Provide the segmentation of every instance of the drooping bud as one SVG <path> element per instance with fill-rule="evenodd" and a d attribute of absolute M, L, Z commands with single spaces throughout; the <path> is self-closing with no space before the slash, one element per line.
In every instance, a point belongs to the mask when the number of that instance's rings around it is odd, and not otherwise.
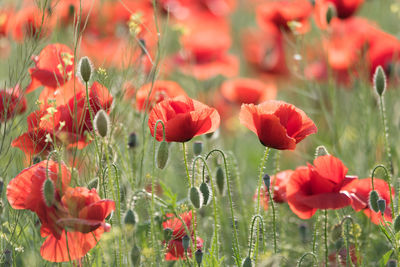
<path fill-rule="evenodd" d="M 162 141 L 158 149 L 157 158 L 157 167 L 161 169 L 164 169 L 168 160 L 169 156 L 169 149 L 168 144 L 166 141 Z"/>
<path fill-rule="evenodd" d="M 374 190 L 370 192 L 369 197 L 369 205 L 371 209 L 375 212 L 379 212 L 378 202 L 379 196 L 377 191 Z"/>
<path fill-rule="evenodd" d="M 131 260 L 132 264 L 134 267 L 139 266 L 140 266 L 141 260 L 141 252 L 139 247 L 135 244 L 132 249 L 131 252 Z"/>
<path fill-rule="evenodd" d="M 400 231 L 400 215 L 398 215 L 395 219 L 393 225 L 394 229 L 396 233 L 399 231 Z"/>
<path fill-rule="evenodd" d="M 266 173 L 263 177 L 263 180 L 267 190 L 268 192 L 270 189 L 270 180 L 271 180 L 269 175 L 267 174 Z"/>
<path fill-rule="evenodd" d="M 164 240 L 168 242 L 172 237 L 173 231 L 171 228 L 165 228 L 164 231 Z"/>
<path fill-rule="evenodd" d="M 335 242 L 341 238 L 342 238 L 342 225 L 340 224 L 336 224 L 333 228 L 331 232 L 331 238 L 333 242 Z"/>
<path fill-rule="evenodd" d="M 216 173 L 216 182 L 218 190 L 221 195 L 224 193 L 225 185 L 225 179 L 223 170 L 221 166 L 218 166 Z"/>
<path fill-rule="evenodd" d="M 195 259 L 199 267 L 201 265 L 203 256 L 203 253 L 201 249 L 197 249 L 199 250 L 196 250 L 195 255 Z"/>
<path fill-rule="evenodd" d="M 379 210 L 379 212 L 380 210 L 382 217 L 384 213 L 386 208 L 386 200 L 384 199 L 379 199 L 377 202 Z"/>
<path fill-rule="evenodd" d="M 99 136 L 103 137 L 103 138 L 107 136 L 107 135 L 110 131 L 110 119 L 107 113 L 102 109 L 100 109 L 96 114 L 94 118 L 94 127 Z"/>
<path fill-rule="evenodd" d="M 187 251 L 189 247 L 190 243 L 190 239 L 188 235 L 185 235 L 182 239 L 182 245 L 184 249 L 184 251 Z"/>
<path fill-rule="evenodd" d="M 327 25 L 329 25 L 331 21 L 336 15 L 336 9 L 334 5 L 333 4 L 329 4 L 326 14 L 326 19 Z"/>
<path fill-rule="evenodd" d="M 199 190 L 198 188 L 193 186 L 193 187 L 190 188 L 189 193 L 189 198 L 194 208 L 199 209 L 202 205 L 203 202 L 202 195 Z"/>
<path fill-rule="evenodd" d="M 209 187 L 207 183 L 203 182 L 200 186 L 199 188 L 203 198 L 203 202 L 201 203 L 205 206 L 208 205 L 211 199 L 211 192 Z"/>
<path fill-rule="evenodd" d="M 127 225 L 130 225 L 135 226 L 138 221 L 138 217 L 136 213 L 130 209 L 126 212 L 124 219 L 124 223 Z"/>
<path fill-rule="evenodd" d="M 203 142 L 199 141 L 197 141 L 193 143 L 193 152 L 195 156 L 196 154 L 196 156 L 201 154 L 203 149 Z"/>
<path fill-rule="evenodd" d="M 375 72 L 373 76 L 373 85 L 376 92 L 379 96 L 382 96 L 384 93 L 386 89 L 387 85 L 386 76 L 384 71 L 382 67 L 380 66 L 378 66 L 375 70 Z"/>
<path fill-rule="evenodd" d="M 45 202 L 45 204 L 49 207 L 50 207 L 54 204 L 55 198 L 55 190 L 53 181 L 50 179 L 46 179 L 43 185 L 42 191 Z"/>
<path fill-rule="evenodd" d="M 135 132 L 133 132 L 129 135 L 128 140 L 128 146 L 129 148 L 133 148 L 137 147 L 138 143 L 137 138 L 137 136 Z"/>
<path fill-rule="evenodd" d="M 89 181 L 88 185 L 88 189 L 97 189 L 98 185 L 99 179 L 100 178 L 96 177 L 94 178 L 90 181 Z"/>
<path fill-rule="evenodd" d="M 88 83 L 92 75 L 93 71 L 93 66 L 89 58 L 87 57 L 82 57 L 79 62 L 78 67 L 78 74 L 84 83 Z"/>
<path fill-rule="evenodd" d="M 251 258 L 249 256 L 245 258 L 242 263 L 242 267 L 252 267 L 253 265 Z"/>

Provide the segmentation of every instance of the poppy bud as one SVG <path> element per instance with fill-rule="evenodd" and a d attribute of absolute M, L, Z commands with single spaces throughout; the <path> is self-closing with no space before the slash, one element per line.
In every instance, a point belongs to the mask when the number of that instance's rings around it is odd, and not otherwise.
<path fill-rule="evenodd" d="M 40 156 L 37 156 L 33 157 L 33 161 L 32 159 L 33 164 L 36 164 L 40 162 L 41 160 Z"/>
<path fill-rule="evenodd" d="M 200 266 L 202 262 L 203 254 L 202 250 L 201 249 L 197 249 L 199 250 L 196 250 L 195 255 L 195 259 L 198 265 Z"/>
<path fill-rule="evenodd" d="M 196 209 L 199 209 L 202 205 L 203 202 L 202 195 L 197 187 L 191 187 L 189 191 L 189 197 L 192 204 Z"/>
<path fill-rule="evenodd" d="M 253 265 L 251 258 L 249 256 L 245 258 L 242 263 L 242 267 L 252 267 Z"/>
<path fill-rule="evenodd" d="M 88 57 L 82 57 L 79 62 L 78 66 L 78 74 L 82 80 L 83 82 L 88 83 L 90 79 L 93 72 L 93 67 L 91 62 Z"/>
<path fill-rule="evenodd" d="M 128 140 L 128 146 L 129 148 L 133 148 L 137 147 L 138 143 L 137 142 L 137 136 L 135 132 L 133 132 L 129 135 Z"/>
<path fill-rule="evenodd" d="M 135 226 L 136 222 L 137 224 L 138 218 L 138 217 L 136 213 L 130 209 L 126 212 L 124 219 L 124 223 L 127 225 L 130 225 Z"/>
<path fill-rule="evenodd" d="M 400 215 L 398 215 L 395 219 L 393 224 L 395 232 L 398 233 L 396 232 L 400 231 Z"/>
<path fill-rule="evenodd" d="M 378 66 L 375 70 L 375 72 L 373 76 L 373 85 L 376 92 L 379 96 L 382 96 L 384 93 L 386 89 L 387 85 L 385 72 L 381 66 Z"/>
<path fill-rule="evenodd" d="M 2 178 L 0 176 L 0 197 L 1 195 L 3 190 L 4 184 L 4 182 Z"/>
<path fill-rule="evenodd" d="M 136 266 L 140 266 L 141 258 L 140 260 L 141 256 L 141 252 L 139 247 L 135 244 L 132 249 L 131 252 L 131 257 L 132 265 L 136 267 Z"/>
<path fill-rule="evenodd" d="M 2 200 L 0 198 L 0 216 L 1 216 L 3 209 L 4 205 Z"/>
<path fill-rule="evenodd" d="M 164 237 L 165 241 L 169 241 L 172 237 L 173 231 L 171 228 L 165 228 L 164 231 Z"/>
<path fill-rule="evenodd" d="M 270 188 L 270 176 L 267 174 L 266 173 L 263 177 L 263 180 L 267 190 L 268 192 Z"/>
<path fill-rule="evenodd" d="M 46 179 L 46 180 L 43 185 L 42 191 L 45 202 L 48 207 L 50 207 L 54 204 L 55 196 L 55 190 L 53 182 L 51 179 Z"/>
<path fill-rule="evenodd" d="M 188 249 L 190 244 L 190 239 L 188 235 L 185 235 L 182 239 L 182 245 L 184 249 L 185 253 Z"/>
<path fill-rule="evenodd" d="M 157 158 L 157 167 L 161 169 L 164 169 L 165 166 L 169 157 L 169 149 L 168 144 L 166 141 L 162 141 L 158 149 Z"/>
<path fill-rule="evenodd" d="M 196 156 L 201 154 L 203 149 L 203 143 L 199 141 L 197 141 L 193 143 L 193 152 L 195 156 L 196 154 Z"/>
<path fill-rule="evenodd" d="M 387 263 L 387 267 L 397 267 L 397 261 L 394 259 L 390 259 Z"/>
<path fill-rule="evenodd" d="M 203 203 L 201 204 L 205 206 L 208 205 L 211 199 L 211 192 L 209 187 L 207 183 L 203 182 L 200 186 L 199 188 L 203 198 Z"/>
<path fill-rule="evenodd" d="M 316 153 L 315 157 L 323 156 L 328 155 L 329 155 L 329 154 L 325 146 L 319 146 L 316 148 L 316 152 L 314 153 Z"/>
<path fill-rule="evenodd" d="M 224 193 L 225 181 L 223 169 L 222 170 L 221 166 L 218 166 L 216 173 L 216 182 L 218 190 L 221 195 Z"/>
<path fill-rule="evenodd" d="M 335 242 L 341 238 L 342 236 L 342 228 L 341 224 L 336 224 L 333 228 L 331 234 L 331 238 L 333 242 Z"/>
<path fill-rule="evenodd" d="M 382 217 L 384 213 L 386 208 L 386 200 L 384 199 L 379 199 L 377 202 L 378 207 L 380 212 L 381 212 Z"/>
<path fill-rule="evenodd" d="M 142 55 L 145 55 L 146 53 L 146 43 L 145 39 L 141 38 L 139 40 L 139 44 L 141 49 Z"/>
<path fill-rule="evenodd" d="M 336 16 L 336 9 L 334 5 L 333 4 L 329 4 L 328 9 L 326 13 L 326 21 L 328 25 L 329 25 L 334 16 Z"/>
<path fill-rule="evenodd" d="M 3 266 L 13 266 L 13 263 L 12 250 L 6 249 L 4 252 L 4 257 Z"/>
<path fill-rule="evenodd" d="M 96 114 L 94 118 L 94 127 L 99 136 L 103 137 L 103 138 L 107 136 L 107 135 L 110 131 L 110 120 L 108 114 L 102 109 L 100 109 Z"/>
<path fill-rule="evenodd" d="M 95 178 L 94 178 L 90 181 L 89 181 L 88 185 L 88 189 L 97 189 L 99 180 L 96 176 Z"/>
<path fill-rule="evenodd" d="M 307 225 L 303 223 L 299 225 L 299 231 L 301 238 L 302 242 L 305 243 L 307 242 L 307 234 L 308 232 Z"/>
<path fill-rule="evenodd" d="M 370 192 L 369 197 L 369 204 L 370 208 L 375 212 L 378 212 L 379 211 L 378 202 L 377 204 L 379 197 L 378 192 L 374 190 Z"/>

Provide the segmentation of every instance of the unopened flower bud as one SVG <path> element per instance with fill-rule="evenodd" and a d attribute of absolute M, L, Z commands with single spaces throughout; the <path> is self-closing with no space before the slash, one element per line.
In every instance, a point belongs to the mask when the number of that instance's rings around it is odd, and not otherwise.
<path fill-rule="evenodd" d="M 169 156 L 169 149 L 168 144 L 166 141 L 162 141 L 158 149 L 157 158 L 157 167 L 161 169 L 164 169 L 168 160 Z"/>
<path fill-rule="evenodd" d="M 329 4 L 326 14 L 326 21 L 328 25 L 329 25 L 331 21 L 336 15 L 336 9 L 334 5 L 333 4 Z"/>
<path fill-rule="evenodd" d="M 375 70 L 375 72 L 373 76 L 373 85 L 376 92 L 379 96 L 382 96 L 384 93 L 386 89 L 387 85 L 386 76 L 384 71 L 382 67 L 380 66 L 378 66 Z"/>
<path fill-rule="evenodd" d="M 187 251 L 189 247 L 190 243 L 190 239 L 188 235 L 185 235 L 182 239 L 182 245 L 184 249 L 184 251 Z"/>
<path fill-rule="evenodd" d="M 199 141 L 197 141 L 193 143 L 193 152 L 195 156 L 196 154 L 196 156 L 201 154 L 203 149 L 203 142 Z"/>
<path fill-rule="evenodd" d="M 248 256 L 243 260 L 242 265 L 242 267 L 252 267 L 253 265 L 251 258 Z"/>
<path fill-rule="evenodd" d="M 211 192 L 209 187 L 207 183 L 204 182 L 200 185 L 199 189 L 202 195 L 203 199 L 203 203 L 201 203 L 205 206 L 208 205 L 211 199 Z"/>
<path fill-rule="evenodd" d="M 141 252 L 139 247 L 135 244 L 132 249 L 131 252 L 131 260 L 132 264 L 134 267 L 139 266 L 140 266 L 141 260 Z"/>
<path fill-rule="evenodd" d="M 83 82 L 88 83 L 90 79 L 93 72 L 93 67 L 91 62 L 89 58 L 87 57 L 82 57 L 79 62 L 78 66 L 78 74 L 82 80 Z"/>
<path fill-rule="evenodd" d="M 37 164 L 37 163 L 41 162 L 41 160 L 40 156 L 34 156 L 32 162 L 33 164 Z"/>
<path fill-rule="evenodd" d="M 103 138 L 107 136 L 107 135 L 110 131 L 110 120 L 108 115 L 104 110 L 100 109 L 96 114 L 94 118 L 94 127 L 99 136 L 103 137 Z"/>
<path fill-rule="evenodd" d="M 128 140 L 128 146 L 129 148 L 133 148 L 137 147 L 138 143 L 137 138 L 137 136 L 135 132 L 133 132 L 129 135 Z"/>
<path fill-rule="evenodd" d="M 341 224 L 336 224 L 333 228 L 331 232 L 331 238 L 333 242 L 335 242 L 341 238 L 342 238 L 342 228 Z"/>
<path fill-rule="evenodd" d="M 377 191 L 374 190 L 370 192 L 369 197 L 369 205 L 371 209 L 375 212 L 379 212 L 378 202 L 379 196 Z"/>
<path fill-rule="evenodd" d="M 396 233 L 399 231 L 400 231 L 400 215 L 397 215 L 397 216 L 394 221 L 393 226 Z"/>
<path fill-rule="evenodd" d="M 267 174 L 266 173 L 263 177 L 263 180 L 267 190 L 268 192 L 270 188 L 270 180 L 271 180 L 269 175 Z"/>
<path fill-rule="evenodd" d="M 316 153 L 315 157 L 323 156 L 328 155 L 329 155 L 329 154 L 325 146 L 318 146 L 316 149 L 315 153 Z"/>
<path fill-rule="evenodd" d="M 2 178 L 0 176 L 0 197 L 1 195 L 3 190 L 4 184 L 4 182 Z"/>
<path fill-rule="evenodd" d="M 130 209 L 126 212 L 124 219 L 124 222 L 126 225 L 130 225 L 135 226 L 138 220 L 138 217 L 136 213 Z"/>
<path fill-rule="evenodd" d="M 200 266 L 202 262 L 203 254 L 202 250 L 201 249 L 197 249 L 199 250 L 196 250 L 195 255 L 195 259 L 198 265 Z"/>
<path fill-rule="evenodd" d="M 97 189 L 99 180 L 98 177 L 93 178 L 90 182 L 89 180 L 88 186 L 88 189 Z"/>
<path fill-rule="evenodd" d="M 4 258 L 3 265 L 1 266 L 9 267 L 13 266 L 13 261 L 12 250 L 7 249 L 5 250 L 4 251 Z"/>
<path fill-rule="evenodd" d="M 218 190 L 221 195 L 224 193 L 225 183 L 225 179 L 223 170 L 221 166 L 218 166 L 216 173 L 216 182 Z"/>
<path fill-rule="evenodd" d="M 165 228 L 164 231 L 164 240 L 168 242 L 172 237 L 173 231 L 171 228 Z"/>
<path fill-rule="evenodd" d="M 50 179 L 46 179 L 43 185 L 42 194 L 43 192 L 44 199 L 47 206 L 50 207 L 54 204 L 55 198 L 55 190 L 53 181 Z"/>
<path fill-rule="evenodd" d="M 397 261 L 394 259 L 390 259 L 387 263 L 387 267 L 397 267 Z"/>
<path fill-rule="evenodd" d="M 189 198 L 194 208 L 199 209 L 202 205 L 203 202 L 202 195 L 199 190 L 198 188 L 193 186 L 193 187 L 190 188 L 189 193 Z"/>
<path fill-rule="evenodd" d="M 3 211 L 4 205 L 2 200 L 0 198 L 0 217 Z"/>
<path fill-rule="evenodd" d="M 379 199 L 377 202 L 379 210 L 379 212 L 380 210 L 382 217 L 384 213 L 386 208 L 386 200 L 384 199 Z"/>

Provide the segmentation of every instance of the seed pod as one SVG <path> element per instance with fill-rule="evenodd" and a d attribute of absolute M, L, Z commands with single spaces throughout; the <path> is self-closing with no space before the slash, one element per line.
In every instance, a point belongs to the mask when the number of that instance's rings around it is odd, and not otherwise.
<path fill-rule="evenodd" d="M 387 85 L 385 72 L 381 66 L 378 66 L 375 70 L 375 72 L 373 78 L 373 85 L 376 92 L 379 96 L 382 96 L 384 93 L 386 89 Z"/>
<path fill-rule="evenodd" d="M 45 202 L 45 204 L 49 207 L 50 207 L 54 204 L 55 196 L 55 190 L 53 181 L 50 179 L 46 179 L 46 180 L 43 185 L 42 191 Z"/>
<path fill-rule="evenodd" d="M 242 263 L 242 267 L 252 267 L 253 265 L 252 261 L 250 257 L 246 257 L 243 261 Z"/>
<path fill-rule="evenodd" d="M 107 135 L 110 131 L 110 120 L 108 114 L 102 109 L 100 109 L 96 114 L 94 118 L 94 127 L 96 132 L 97 132 L 100 137 L 106 137 Z"/>
<path fill-rule="evenodd" d="M 369 197 L 369 205 L 371 209 L 375 212 L 379 212 L 378 202 L 379 196 L 377 191 L 374 190 L 370 192 Z"/>
<path fill-rule="evenodd" d="M 223 170 L 221 166 L 218 166 L 216 173 L 216 183 L 218 190 L 221 195 L 224 193 L 225 183 L 225 179 Z"/>
<path fill-rule="evenodd" d="M 164 240 L 168 242 L 172 237 L 173 231 L 171 228 L 165 228 L 164 231 Z"/>
<path fill-rule="evenodd" d="M 126 225 L 130 225 L 135 226 L 138 220 L 138 217 L 136 213 L 130 209 L 126 212 L 124 219 L 124 222 Z"/>
<path fill-rule="evenodd" d="M 139 266 L 140 266 L 141 258 L 141 252 L 139 247 L 135 244 L 132 249 L 131 252 L 131 260 L 132 264 L 134 267 Z"/>
<path fill-rule="evenodd" d="M 128 140 L 128 146 L 129 148 L 133 148 L 137 147 L 138 143 L 137 138 L 137 136 L 135 132 L 133 132 L 129 135 Z"/>
<path fill-rule="evenodd" d="M 203 149 L 203 142 L 199 141 L 197 141 L 193 143 L 193 152 L 195 156 L 196 154 L 196 156 L 201 154 Z"/>
<path fill-rule="evenodd" d="M 341 224 L 336 224 L 333 228 L 331 232 L 331 238 L 333 242 L 335 242 L 341 238 L 342 238 L 342 228 Z"/>
<path fill-rule="evenodd" d="M 182 239 L 182 245 L 184 249 L 185 253 L 188 249 L 190 244 L 190 239 L 188 235 L 185 235 Z"/>
<path fill-rule="evenodd" d="M 207 183 L 203 182 L 200 186 L 199 188 L 202 195 L 203 199 L 202 205 L 207 206 L 209 203 L 211 199 L 211 192 L 209 187 Z"/>
<path fill-rule="evenodd" d="M 157 158 L 157 167 L 161 169 L 164 169 L 168 160 L 169 156 L 169 149 L 168 144 L 166 141 L 162 141 L 158 149 Z"/>
<path fill-rule="evenodd" d="M 197 249 L 199 250 L 196 250 L 195 255 L 195 259 L 198 265 L 200 266 L 202 262 L 203 254 L 202 250 L 201 249 Z"/>
<path fill-rule="evenodd" d="M 96 177 L 94 178 L 90 181 L 89 181 L 88 185 L 88 189 L 97 189 L 99 181 L 99 179 L 100 178 Z"/>
<path fill-rule="evenodd" d="M 384 213 L 386 208 L 386 200 L 384 199 L 379 199 L 377 202 L 379 210 L 379 212 L 380 210 L 382 217 Z"/>
<path fill-rule="evenodd" d="M 193 186 L 193 187 L 190 188 L 189 193 L 189 198 L 194 208 L 199 209 L 202 205 L 203 202 L 202 195 L 199 190 L 198 188 Z"/>
<path fill-rule="evenodd" d="M 267 174 L 266 173 L 263 177 L 263 180 L 267 190 L 268 192 L 270 188 L 270 180 L 271 180 L 269 175 Z"/>
<path fill-rule="evenodd" d="M 400 231 L 400 215 L 398 215 L 395 219 L 393 224 L 395 232 L 398 233 L 396 232 Z"/>
<path fill-rule="evenodd" d="M 88 83 L 90 79 L 93 72 L 93 67 L 91 62 L 88 57 L 82 57 L 79 62 L 78 74 L 84 83 Z"/>

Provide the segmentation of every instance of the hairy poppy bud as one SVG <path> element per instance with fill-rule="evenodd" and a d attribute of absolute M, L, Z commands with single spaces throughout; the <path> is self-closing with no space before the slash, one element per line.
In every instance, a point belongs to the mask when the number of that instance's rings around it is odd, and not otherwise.
<path fill-rule="evenodd" d="M 198 265 L 200 266 L 202 262 L 203 254 L 202 250 L 201 249 L 197 249 L 199 250 L 196 250 L 195 255 L 195 259 Z"/>
<path fill-rule="evenodd" d="M 384 213 L 386 208 L 386 200 L 384 199 L 379 199 L 377 202 L 378 207 L 380 212 L 381 212 L 382 217 Z"/>
<path fill-rule="evenodd" d="M 267 190 L 268 192 L 270 188 L 270 176 L 267 174 L 266 173 L 263 177 L 263 180 Z"/>
<path fill-rule="evenodd" d="M 203 198 L 203 203 L 201 203 L 205 206 L 208 205 L 211 199 L 211 192 L 209 187 L 207 183 L 203 182 L 200 186 L 199 188 Z"/>
<path fill-rule="evenodd" d="M 188 250 L 190 243 L 190 239 L 188 235 L 185 235 L 182 239 L 182 245 L 186 253 L 187 249 Z"/>
<path fill-rule="evenodd" d="M 138 218 L 138 217 L 136 213 L 130 209 L 126 212 L 124 219 L 124 223 L 127 225 L 130 225 L 135 226 L 136 222 L 137 224 Z"/>
<path fill-rule="evenodd" d="M 222 168 L 220 167 L 222 166 L 218 166 L 216 173 L 216 182 L 218 190 L 221 195 L 224 193 L 225 181 L 224 173 Z"/>
<path fill-rule="evenodd" d="M 191 187 L 189 191 L 189 197 L 192 204 L 196 209 L 199 209 L 202 205 L 203 202 L 202 195 L 197 187 Z"/>
<path fill-rule="evenodd" d="M 42 191 L 45 202 L 48 207 L 50 207 L 54 204 L 55 196 L 55 190 L 53 181 L 50 179 L 46 179 L 43 185 L 43 187 Z"/>
<path fill-rule="evenodd" d="M 196 154 L 196 156 L 201 154 L 203 149 L 203 142 L 199 141 L 197 141 L 193 143 L 193 152 L 195 156 Z"/>
<path fill-rule="evenodd" d="M 342 225 L 340 224 L 336 224 L 333 228 L 331 232 L 331 238 L 333 242 L 335 242 L 341 238 L 342 236 Z"/>
<path fill-rule="evenodd" d="M 377 204 L 379 197 L 378 192 L 374 190 L 370 192 L 369 197 L 369 204 L 370 208 L 375 212 L 378 212 L 379 211 L 378 202 Z"/>
<path fill-rule="evenodd" d="M 0 176 L 0 197 L 1 195 L 3 190 L 4 184 L 4 182 L 2 178 Z"/>
<path fill-rule="evenodd" d="M 135 132 L 133 132 L 129 135 L 128 140 L 128 146 L 129 148 L 133 148 L 137 147 L 138 143 L 137 140 L 137 136 Z"/>
<path fill-rule="evenodd" d="M 169 241 L 172 237 L 173 231 L 171 228 L 165 228 L 164 231 L 164 237 L 165 241 Z"/>
<path fill-rule="evenodd" d="M 136 267 L 136 266 L 140 266 L 141 258 L 140 260 L 141 256 L 141 252 L 139 247 L 135 244 L 132 249 L 131 252 L 131 257 L 132 265 Z"/>
<path fill-rule="evenodd" d="M 333 4 L 329 4 L 328 9 L 326 13 L 326 21 L 328 25 L 329 25 L 334 16 L 336 16 L 336 9 L 334 5 Z"/>
<path fill-rule="evenodd" d="M 78 74 L 82 80 L 83 82 L 88 83 L 90 79 L 93 72 L 93 67 L 91 62 L 88 57 L 82 57 L 79 62 L 78 66 Z"/>
<path fill-rule="evenodd" d="M 40 162 L 41 160 L 40 156 L 37 156 L 33 157 L 33 162 L 32 160 L 33 164 L 36 164 Z"/>
<path fill-rule="evenodd" d="M 249 256 L 245 258 L 242 263 L 242 267 L 252 267 L 253 265 L 251 258 Z"/>
<path fill-rule="evenodd" d="M 94 118 L 94 127 L 99 136 L 103 137 L 103 138 L 107 136 L 107 135 L 110 131 L 110 120 L 108 115 L 105 111 L 101 109 L 96 114 Z"/>
<path fill-rule="evenodd" d="M 382 67 L 380 66 L 378 66 L 375 70 L 375 72 L 373 78 L 373 85 L 376 92 L 379 96 L 382 96 L 384 93 L 387 87 L 386 76 Z"/>
<path fill-rule="evenodd" d="M 88 189 L 97 189 L 99 180 L 96 176 L 95 178 L 94 178 L 90 181 L 89 181 L 88 185 Z"/>
<path fill-rule="evenodd" d="M 319 146 L 316 148 L 315 155 L 316 159 L 317 157 L 322 156 L 329 155 L 329 154 L 325 146 Z"/>
<path fill-rule="evenodd" d="M 393 224 L 395 232 L 398 233 L 396 232 L 400 231 L 400 215 L 398 215 L 395 219 Z"/>
<path fill-rule="evenodd" d="M 169 149 L 168 144 L 166 141 L 162 141 L 158 149 L 157 158 L 157 164 L 158 168 L 163 169 L 164 169 L 168 160 L 169 156 Z"/>
<path fill-rule="evenodd" d="M 387 263 L 387 267 L 397 267 L 397 261 L 394 259 L 390 259 Z"/>

